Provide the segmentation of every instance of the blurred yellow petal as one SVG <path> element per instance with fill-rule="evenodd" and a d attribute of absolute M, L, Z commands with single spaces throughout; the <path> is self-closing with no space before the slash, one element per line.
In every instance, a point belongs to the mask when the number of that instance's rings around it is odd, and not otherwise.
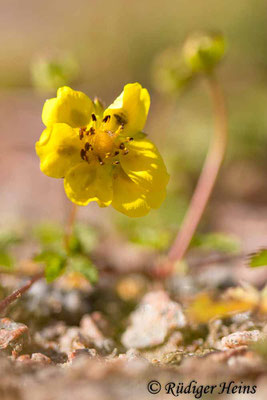
<path fill-rule="evenodd" d="M 222 318 L 226 318 L 237 313 L 248 311 L 252 309 L 250 304 L 248 302 L 240 300 L 222 299 L 213 299 L 209 293 L 201 293 L 197 295 L 187 309 L 187 314 L 190 320 L 195 322 L 202 323 L 206 323 L 213 319 Z"/>
<path fill-rule="evenodd" d="M 127 148 L 130 152 L 126 155 L 121 155 L 120 160 L 121 166 L 126 174 L 137 184 L 141 186 L 146 192 L 147 203 L 153 208 L 158 208 L 166 197 L 166 189 L 169 179 L 169 174 L 168 174 L 163 160 L 156 146 L 149 140 L 144 137 L 136 138 L 127 144 Z"/>
<path fill-rule="evenodd" d="M 85 162 L 81 162 L 70 170 L 66 176 L 64 182 L 65 191 L 69 199 L 76 204 L 85 206 L 90 202 L 95 201 L 102 207 L 106 207 L 111 203 L 113 191 L 112 188 L 112 169 L 110 165 L 100 165 L 96 163 L 89 164 Z"/>
<path fill-rule="evenodd" d="M 86 126 L 90 122 L 92 113 L 94 108 L 92 102 L 88 96 L 83 93 L 79 91 L 72 90 L 71 88 L 65 86 L 58 89 L 56 98 L 53 98 L 46 101 L 43 108 L 42 117 L 43 123 L 48 127 L 56 123 L 65 123 L 69 125 L 74 128 Z"/>
<path fill-rule="evenodd" d="M 115 130 L 120 125 L 124 125 L 124 132 L 127 134 L 135 133 L 139 131 L 142 131 L 145 125 L 150 105 L 150 97 L 148 91 L 144 88 L 138 83 L 134 83 L 125 85 L 124 89 L 120 96 L 106 109 L 104 113 L 104 117 L 110 114 L 111 118 L 107 125 L 107 129 L 111 130 Z"/>
<path fill-rule="evenodd" d="M 130 217 L 140 217 L 145 216 L 149 212 L 151 207 L 148 205 L 146 197 L 146 191 L 140 186 L 130 179 L 122 169 L 119 166 L 114 174 L 113 181 L 113 195 L 112 206 L 118 211 Z"/>
<path fill-rule="evenodd" d="M 36 144 L 36 152 L 40 159 L 40 170 L 46 175 L 55 178 L 60 178 L 64 177 L 68 170 L 81 161 L 80 152 L 81 147 L 79 138 L 77 132 L 68 125 L 62 123 L 58 123 L 44 130 L 39 140 Z"/>

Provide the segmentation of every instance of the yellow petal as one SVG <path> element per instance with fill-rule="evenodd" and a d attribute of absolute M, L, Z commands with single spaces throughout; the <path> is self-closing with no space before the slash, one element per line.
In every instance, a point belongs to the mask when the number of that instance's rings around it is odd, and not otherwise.
<path fill-rule="evenodd" d="M 58 123 L 44 130 L 39 140 L 36 144 L 36 152 L 40 159 L 40 168 L 43 173 L 51 177 L 58 178 L 63 178 L 69 169 L 81 161 L 80 152 L 81 146 L 78 134 L 68 124 Z"/>
<path fill-rule="evenodd" d="M 143 188 L 130 179 L 120 167 L 118 167 L 113 177 L 113 195 L 112 206 L 118 211 L 130 217 L 141 217 L 146 215 L 150 210 L 148 203 L 147 205 L 146 192 Z"/>
<path fill-rule="evenodd" d="M 143 137 L 138 138 L 136 136 L 135 139 L 127 144 L 128 154 L 120 156 L 120 162 L 121 166 L 130 179 L 145 190 L 146 194 L 146 199 L 150 207 L 154 208 L 158 208 L 164 200 L 166 195 L 166 189 L 169 179 L 169 174 L 168 174 L 163 160 L 156 146 L 149 140 Z"/>
<path fill-rule="evenodd" d="M 93 111 L 93 104 L 89 97 L 88 97 L 83 93 L 79 91 L 72 90 L 71 88 L 65 86 L 58 89 L 56 98 L 53 98 L 46 101 L 43 108 L 42 117 L 43 123 L 48 127 L 56 123 L 65 123 L 69 125 L 74 128 L 86 126 L 91 120 L 91 114 Z"/>
<path fill-rule="evenodd" d="M 150 97 L 148 91 L 144 88 L 138 83 L 132 84 L 127 84 L 124 89 L 120 96 L 104 111 L 104 116 L 111 115 L 110 121 L 107 125 L 107 129 L 114 130 L 120 125 L 123 124 L 124 126 L 124 132 L 127 134 L 136 133 L 134 132 L 142 131 L 145 125 L 150 105 Z"/>
<path fill-rule="evenodd" d="M 66 193 L 69 199 L 76 204 L 85 206 L 92 201 L 96 201 L 102 207 L 106 207 L 111 203 L 113 191 L 112 188 L 112 176 L 111 178 L 112 171 L 111 167 L 107 165 L 102 165 L 95 163 L 89 164 L 85 162 L 81 162 L 69 171 L 64 180 L 64 185 Z"/>

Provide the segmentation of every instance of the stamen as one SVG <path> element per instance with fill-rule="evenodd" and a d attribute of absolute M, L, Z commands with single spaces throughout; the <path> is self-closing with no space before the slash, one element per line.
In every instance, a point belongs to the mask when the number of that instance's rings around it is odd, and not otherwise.
<path fill-rule="evenodd" d="M 86 128 L 80 128 L 79 131 L 79 136 L 80 140 L 82 140 L 84 136 L 84 132 L 86 131 Z"/>
<path fill-rule="evenodd" d="M 114 156 L 117 156 L 119 153 L 119 151 L 115 151 Z"/>
<path fill-rule="evenodd" d="M 87 142 L 85 144 L 85 151 L 88 151 L 90 149 L 91 145 Z"/>
<path fill-rule="evenodd" d="M 108 115 L 101 121 L 105 123 L 109 121 L 111 117 L 112 116 Z"/>
<path fill-rule="evenodd" d="M 127 155 L 129 152 L 129 150 L 127 148 L 123 153 L 123 155 Z"/>
<path fill-rule="evenodd" d="M 86 158 L 86 152 L 83 148 L 80 153 L 82 160 L 86 160 L 87 156 Z"/>
<path fill-rule="evenodd" d="M 93 113 L 92 115 L 92 119 L 93 121 L 97 121 L 96 115 Z"/>
<path fill-rule="evenodd" d="M 133 137 L 129 137 L 128 136 L 127 141 L 133 141 L 135 139 Z"/>
<path fill-rule="evenodd" d="M 98 160 L 100 164 L 100 165 L 104 165 L 104 163 L 100 156 L 99 155 Z"/>
<path fill-rule="evenodd" d="M 92 126 L 89 130 L 90 135 L 91 135 L 95 134 L 95 130 Z"/>
<path fill-rule="evenodd" d="M 119 162 L 121 161 L 117 160 L 113 162 L 112 165 L 117 165 L 121 163 Z"/>
<path fill-rule="evenodd" d="M 121 143 L 119 147 L 122 151 L 123 149 L 124 151 L 125 147 L 124 143 Z"/>

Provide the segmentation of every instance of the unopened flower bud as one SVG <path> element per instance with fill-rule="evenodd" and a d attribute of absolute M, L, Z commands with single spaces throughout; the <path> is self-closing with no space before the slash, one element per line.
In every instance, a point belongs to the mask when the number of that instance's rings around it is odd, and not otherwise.
<path fill-rule="evenodd" d="M 186 63 L 193 73 L 210 73 L 222 59 L 225 53 L 226 48 L 226 44 L 224 38 L 221 34 L 216 33 L 210 34 L 197 33 L 189 37 L 185 43 L 183 49 L 183 53 L 184 59 Z"/>
<path fill-rule="evenodd" d="M 180 94 L 187 85 L 187 84 L 191 82 L 193 78 L 192 72 L 181 56 L 181 52 L 175 48 L 168 48 L 159 55 L 156 60 L 154 64 L 153 72 L 153 76 L 154 86 L 161 92 L 169 94 Z"/>

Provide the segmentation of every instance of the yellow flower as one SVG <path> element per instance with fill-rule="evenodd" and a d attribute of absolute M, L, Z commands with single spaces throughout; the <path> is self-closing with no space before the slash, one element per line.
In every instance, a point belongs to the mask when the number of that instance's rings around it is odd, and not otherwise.
<path fill-rule="evenodd" d="M 43 173 L 53 178 L 64 178 L 64 185 L 67 196 L 73 202 L 79 205 L 86 205 L 92 201 L 96 201 L 102 208 L 111 204 L 115 209 L 131 217 L 140 217 L 145 215 L 153 208 L 158 208 L 164 200 L 169 176 L 163 161 L 155 145 L 142 133 L 150 106 L 150 99 L 148 91 L 139 84 L 135 83 L 126 85 L 120 96 L 104 111 L 99 101 L 93 102 L 82 92 L 75 91 L 68 87 L 58 88 L 57 97 L 46 101 L 43 108 L 42 119 L 46 127 L 36 145 L 36 152 L 40 159 L 40 167 Z"/>

